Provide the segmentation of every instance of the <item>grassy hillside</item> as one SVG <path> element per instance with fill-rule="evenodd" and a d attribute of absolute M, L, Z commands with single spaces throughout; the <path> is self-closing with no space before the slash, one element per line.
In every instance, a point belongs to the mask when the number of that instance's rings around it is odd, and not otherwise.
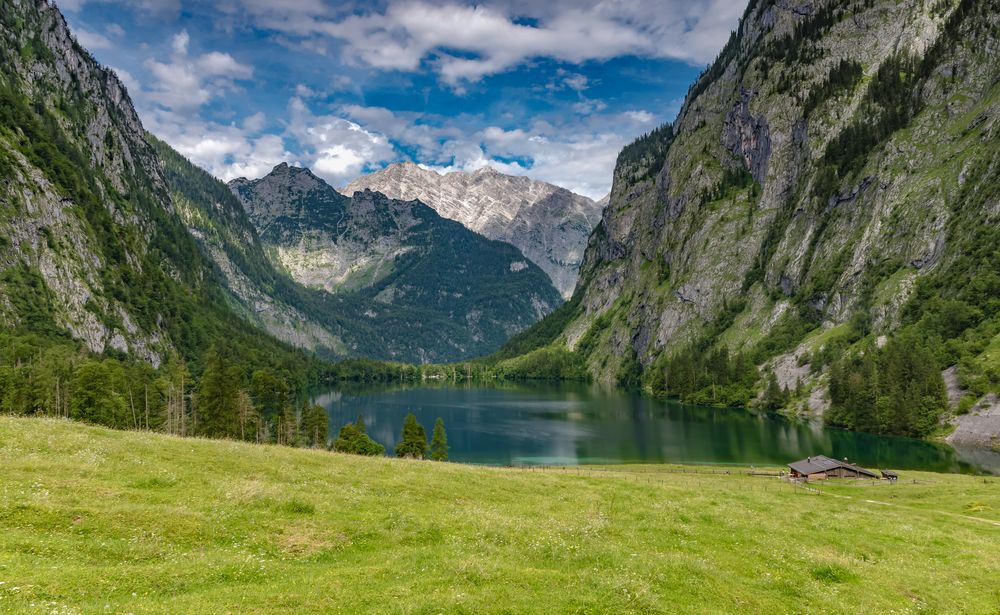
<path fill-rule="evenodd" d="M 642 466 L 607 469 L 530 471 L 353 457 L 321 452 L 113 431 L 55 420 L 0 418 L 0 612 L 256 613 L 355 612 L 439 613 L 444 612 L 578 613 L 635 612 L 998 612 L 999 606 L 1000 479 L 907 472 L 899 485 L 820 487 L 824 495 L 797 490 L 775 479 L 709 469 Z"/>

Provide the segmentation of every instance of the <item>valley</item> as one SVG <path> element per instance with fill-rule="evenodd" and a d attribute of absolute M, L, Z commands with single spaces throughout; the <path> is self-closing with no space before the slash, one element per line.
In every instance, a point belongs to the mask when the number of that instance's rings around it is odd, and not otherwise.
<path fill-rule="evenodd" d="M 332 0 L 264 8 L 258 3 L 127 3 L 0 1 L 0 488 L 0 612 L 113 612 L 505 612 L 995 612 L 1000 471 L 1000 22 L 996 0 L 748 0 L 743 3 L 574 3 L 387 3 L 361 7 Z M 805 470 L 789 476 L 789 462 L 822 458 L 872 479 Z"/>

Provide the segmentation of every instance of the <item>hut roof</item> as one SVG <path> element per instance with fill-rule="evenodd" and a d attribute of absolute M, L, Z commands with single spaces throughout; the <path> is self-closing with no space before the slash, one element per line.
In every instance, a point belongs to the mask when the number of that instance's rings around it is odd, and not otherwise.
<path fill-rule="evenodd" d="M 876 474 L 857 465 L 844 461 L 834 459 L 821 455 L 819 455 L 788 464 L 789 468 L 803 475 L 808 475 L 826 472 L 839 468 L 845 468 L 850 469 L 860 474 L 872 477 L 877 478 Z"/>

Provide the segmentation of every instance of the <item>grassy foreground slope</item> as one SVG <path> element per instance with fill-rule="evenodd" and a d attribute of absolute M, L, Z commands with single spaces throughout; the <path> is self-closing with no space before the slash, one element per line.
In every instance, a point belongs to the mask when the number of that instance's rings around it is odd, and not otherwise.
<path fill-rule="evenodd" d="M 806 493 L 774 479 L 745 475 L 675 473 L 660 465 L 608 469 L 531 471 L 354 457 L 323 452 L 115 431 L 55 420 L 0 418 L 0 612 L 260 613 L 347 612 L 429 613 L 828 612 L 1000 612 L 1000 479 L 906 472 L 902 484 L 873 487 L 824 486 L 827 495 Z"/>

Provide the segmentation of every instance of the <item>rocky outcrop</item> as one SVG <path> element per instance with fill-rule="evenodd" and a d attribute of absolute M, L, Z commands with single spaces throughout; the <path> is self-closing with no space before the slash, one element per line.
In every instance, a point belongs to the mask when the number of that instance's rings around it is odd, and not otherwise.
<path fill-rule="evenodd" d="M 598 221 L 604 204 L 550 184 L 521 177 L 502 174 L 487 166 L 474 172 L 452 172 L 443 175 L 410 163 L 391 165 L 382 170 L 359 178 L 341 190 L 344 194 L 351 195 L 360 190 L 371 189 L 396 199 L 419 200 L 433 208 L 441 216 L 460 222 L 468 228 L 489 238 L 510 243 L 520 249 L 525 256 L 545 271 L 562 295 L 567 298 L 573 293 L 589 235 Z"/>
<path fill-rule="evenodd" d="M 0 19 L 0 70 L 8 98 L 1 103 L 12 118 L 25 113 L 38 124 L 5 126 L 0 136 L 0 209 L 8 213 L 0 219 L 0 296 L 21 297 L 20 308 L 7 300 L 3 321 L 13 329 L 37 327 L 39 318 L 48 321 L 45 325 L 68 333 L 93 352 L 115 351 L 130 354 L 156 364 L 172 344 L 157 320 L 139 312 L 146 298 L 114 287 L 119 276 L 108 271 L 126 267 L 151 276 L 151 260 L 158 260 L 173 275 L 195 284 L 202 272 L 188 263 L 151 258 L 162 235 L 160 224 L 174 213 L 154 154 L 144 139 L 145 133 L 122 83 L 77 44 L 57 8 L 45 2 L 15 0 L 5 3 Z M 97 225 L 115 225 L 114 238 Z M 130 201 L 127 195 L 141 193 L 143 200 Z M 61 146 L 42 150 L 58 138 Z M 32 146 L 39 150 L 26 156 Z"/>
<path fill-rule="evenodd" d="M 978 402 L 967 414 L 960 415 L 954 418 L 955 430 L 945 439 L 948 443 L 956 446 L 979 447 L 1000 450 L 1000 398 L 995 394 L 991 393 Z"/>
<path fill-rule="evenodd" d="M 768 164 L 771 153 L 771 143 L 769 126 L 765 115 L 752 116 L 750 109 L 750 104 L 756 92 L 743 89 L 740 93 L 739 98 L 727 114 L 723 126 L 722 141 L 727 150 L 741 160 L 757 182 L 762 184 L 766 181 Z"/>

